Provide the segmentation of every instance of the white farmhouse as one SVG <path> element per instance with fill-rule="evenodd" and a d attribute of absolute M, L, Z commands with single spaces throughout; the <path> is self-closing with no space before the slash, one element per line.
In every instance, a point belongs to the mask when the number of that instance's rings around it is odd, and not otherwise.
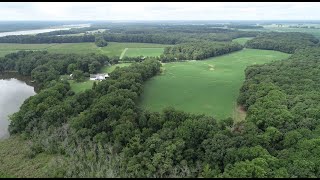
<path fill-rule="evenodd" d="M 109 78 L 109 76 L 106 72 L 106 74 L 90 74 L 90 80 L 103 80 Z"/>

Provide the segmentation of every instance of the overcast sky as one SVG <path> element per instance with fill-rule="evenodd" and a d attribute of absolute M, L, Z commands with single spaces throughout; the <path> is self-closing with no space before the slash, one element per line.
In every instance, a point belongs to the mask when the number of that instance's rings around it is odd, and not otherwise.
<path fill-rule="evenodd" d="M 0 20 L 320 20 L 320 2 L 0 2 Z"/>

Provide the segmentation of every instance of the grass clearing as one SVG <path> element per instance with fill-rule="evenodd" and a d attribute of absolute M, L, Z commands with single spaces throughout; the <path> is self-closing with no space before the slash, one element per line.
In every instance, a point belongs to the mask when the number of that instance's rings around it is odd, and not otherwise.
<path fill-rule="evenodd" d="M 69 79 L 69 75 L 61 75 L 60 78 L 62 79 L 66 79 L 70 84 L 71 89 L 76 93 L 76 94 L 92 88 L 94 82 L 96 82 L 97 84 L 101 81 L 96 81 L 90 80 L 88 77 L 85 81 L 81 82 L 77 82 L 73 80 L 67 80 Z M 101 69 L 100 73 L 110 73 L 116 69 L 116 67 L 125 67 L 130 65 L 132 63 L 119 63 L 121 64 L 117 64 L 110 66 L 105 66 Z"/>
<path fill-rule="evenodd" d="M 73 80 L 68 80 L 68 81 L 70 84 L 71 89 L 76 93 L 76 94 L 92 88 L 93 84 L 95 81 L 94 81 L 88 79 L 83 82 L 77 82 Z M 96 81 L 97 84 L 98 82 L 99 84 L 99 81 Z"/>
<path fill-rule="evenodd" d="M 41 177 L 47 177 L 46 172 L 46 168 L 49 163 L 55 156 L 42 153 L 38 154 L 33 158 L 29 158 L 28 154 L 29 152 L 28 141 L 24 140 L 19 136 L 12 136 L 9 138 L 4 140 L 0 140 L 0 177 L 15 177 L 19 178 L 24 177 L 22 178 Z"/>
<path fill-rule="evenodd" d="M 109 56 L 120 56 L 124 49 L 127 48 L 163 48 L 167 46 L 173 46 L 171 45 L 160 44 L 146 43 L 124 43 L 112 42 L 108 42 L 108 46 L 102 47 L 98 47 L 93 43 L 64 43 L 56 44 L 58 43 L 48 44 L 27 44 L 5 43 L 0 43 L 0 56 L 3 56 L 12 52 L 15 52 L 19 50 L 47 50 L 48 52 L 57 53 L 75 53 L 79 54 L 94 53 L 100 53 Z"/>
<path fill-rule="evenodd" d="M 210 115 L 218 119 L 223 119 L 228 117 L 241 116 L 246 116 L 237 111 L 235 112 L 235 108 L 236 100 L 238 96 L 240 88 L 244 80 L 244 71 L 247 66 L 255 64 L 261 64 L 269 62 L 288 58 L 291 55 L 275 51 L 250 49 L 245 49 L 240 51 L 229 54 L 200 61 L 191 61 L 167 63 L 163 64 L 162 74 L 155 77 L 146 82 L 141 99 L 140 106 L 145 109 L 152 111 L 159 111 L 166 107 L 171 106 L 179 110 L 183 110 L 187 112 Z M 236 117 L 240 119 L 244 117 Z"/>
<path fill-rule="evenodd" d="M 71 90 L 73 90 L 76 94 L 84 91 L 88 89 L 91 89 L 93 85 L 93 82 L 96 82 L 88 79 L 90 78 L 87 78 L 85 81 L 81 82 L 76 82 L 75 80 L 71 80 L 69 79 L 69 75 L 61 75 L 60 78 L 63 79 L 67 80 L 70 84 Z M 97 84 L 100 81 L 96 81 Z"/>
<path fill-rule="evenodd" d="M 254 38 L 252 37 L 247 37 L 243 38 L 238 38 L 231 40 L 234 42 L 236 42 L 242 45 L 243 45 L 249 40 Z"/>
<path fill-rule="evenodd" d="M 141 56 L 145 56 L 146 57 L 148 56 L 152 57 L 150 56 L 156 57 L 154 56 L 159 56 L 164 53 L 164 48 L 128 48 L 125 53 L 124 56 L 133 57 Z"/>
<path fill-rule="evenodd" d="M 20 50 L 46 50 L 51 47 L 57 45 L 55 44 L 21 44 L 5 43 L 1 43 L 0 46 L 0 57 L 2 57 L 8 54 L 16 52 Z"/>
<path fill-rule="evenodd" d="M 130 63 L 119 63 L 121 64 L 117 64 L 110 66 L 104 66 L 101 70 L 100 72 L 103 73 L 110 73 L 116 69 L 116 67 L 120 67 L 120 68 L 122 67 L 126 67 L 132 64 Z"/>

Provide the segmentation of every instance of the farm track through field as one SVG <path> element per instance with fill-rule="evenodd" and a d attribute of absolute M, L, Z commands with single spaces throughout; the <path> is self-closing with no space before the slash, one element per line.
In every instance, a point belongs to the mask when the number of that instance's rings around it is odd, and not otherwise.
<path fill-rule="evenodd" d="M 129 48 L 125 48 L 122 52 L 119 59 L 122 59 L 128 49 Z"/>

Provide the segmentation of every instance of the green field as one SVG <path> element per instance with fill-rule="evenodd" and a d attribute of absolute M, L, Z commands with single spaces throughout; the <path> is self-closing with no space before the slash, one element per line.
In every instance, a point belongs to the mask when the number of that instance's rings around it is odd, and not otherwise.
<path fill-rule="evenodd" d="M 163 54 L 164 48 L 128 48 L 125 53 L 124 56 L 132 57 L 143 56 L 147 57 L 148 56 L 161 56 L 159 55 Z"/>
<path fill-rule="evenodd" d="M 5 43 L 1 43 L 0 46 L 0 57 L 2 57 L 6 55 L 7 54 L 19 51 L 20 50 L 46 50 L 51 47 L 57 45 L 55 44 L 21 44 Z"/>
<path fill-rule="evenodd" d="M 90 81 L 88 77 L 85 81 L 81 82 L 77 82 L 73 80 L 71 80 L 69 79 L 69 75 L 63 75 L 59 77 L 62 79 L 66 80 L 70 83 L 71 91 L 72 89 L 75 93 L 79 93 L 92 88 L 94 80 L 93 82 L 91 79 Z M 99 83 L 99 81 L 96 81 L 96 83 Z"/>
<path fill-rule="evenodd" d="M 120 56 L 124 49 L 127 48 L 163 48 L 167 46 L 172 46 L 170 45 L 159 44 L 145 43 L 124 43 L 110 42 L 109 41 L 108 46 L 102 47 L 98 47 L 93 43 L 72 43 L 50 44 L 23 44 L 5 43 L 1 43 L 0 46 L 0 56 L 3 56 L 10 53 L 15 52 L 19 50 L 46 50 L 50 52 L 57 53 L 76 53 L 80 54 L 93 53 L 99 53 L 104 54 L 108 56 Z"/>
<path fill-rule="evenodd" d="M 119 63 L 121 64 L 117 64 L 110 66 L 105 66 L 101 69 L 101 73 L 110 73 L 115 70 L 116 67 L 121 67 L 119 68 L 128 66 L 132 63 Z"/>
<path fill-rule="evenodd" d="M 242 45 L 243 45 L 249 40 L 254 38 L 252 37 L 247 37 L 243 38 L 238 38 L 231 40 L 234 42 L 236 42 Z"/>
<path fill-rule="evenodd" d="M 162 74 L 157 76 L 146 82 L 142 96 L 140 106 L 148 110 L 155 111 L 159 111 L 166 107 L 171 106 L 179 110 L 195 113 L 202 113 L 213 116 L 219 119 L 230 117 L 237 119 L 239 118 L 239 110 L 236 106 L 236 100 L 238 96 L 240 88 L 244 80 L 244 70 L 249 65 L 256 64 L 260 64 L 277 60 L 286 59 L 290 55 L 276 51 L 264 50 L 244 49 L 230 54 L 201 61 L 192 61 L 168 63 L 164 64 L 162 68 L 163 70 Z"/>
<path fill-rule="evenodd" d="M 88 89 L 91 89 L 93 85 L 94 81 L 87 79 L 89 80 L 87 80 L 83 82 L 75 82 L 74 80 L 70 80 L 68 81 L 70 84 L 71 89 L 76 93 L 82 92 Z M 99 81 L 95 82 L 98 83 L 99 83 Z"/>

